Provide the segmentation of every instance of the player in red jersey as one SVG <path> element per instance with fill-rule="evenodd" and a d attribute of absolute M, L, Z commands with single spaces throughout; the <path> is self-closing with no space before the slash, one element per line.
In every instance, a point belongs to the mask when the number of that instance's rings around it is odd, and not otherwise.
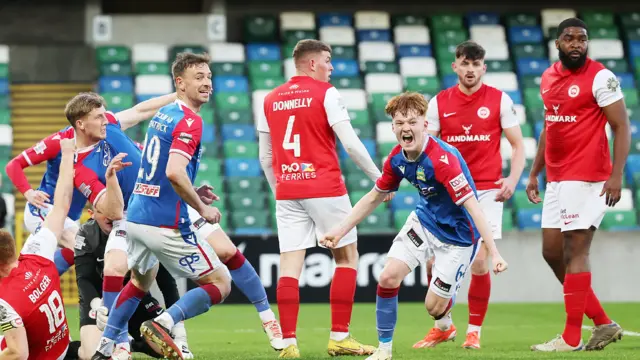
<path fill-rule="evenodd" d="M 66 318 L 64 304 L 61 295 L 59 276 L 53 259 L 69 210 L 73 192 L 74 141 L 70 139 L 62 139 L 59 146 L 62 154 L 59 176 L 54 196 L 54 204 L 40 228 L 30 235 L 19 255 L 16 256 L 15 240 L 5 231 L 0 230 L 0 329 L 4 332 L 4 336 L 0 359 L 18 359 L 50 360 L 63 359 L 67 352 L 70 341 L 69 329 Z"/>
<path fill-rule="evenodd" d="M 588 37 L 585 23 L 574 17 L 559 23 L 555 44 L 561 59 L 543 73 L 540 87 L 545 109 L 545 126 L 540 136 L 537 153 L 530 174 L 527 193 L 531 202 L 540 203 L 537 177 L 546 165 L 547 183 L 542 213 L 543 256 L 564 287 L 564 299 L 567 316 L 563 334 L 546 343 L 532 346 L 532 350 L 549 352 L 585 350 L 598 350 L 621 338 L 623 330 L 619 325 L 609 319 L 592 289 L 589 261 L 589 250 L 593 236 L 605 213 L 607 206 L 612 207 L 620 200 L 623 171 L 630 146 L 630 125 L 620 85 L 615 75 L 602 64 L 587 57 Z M 588 344 L 584 345 L 581 336 L 582 319 L 585 313 L 596 325 Z M 614 160 L 612 166 L 605 128 L 608 121 L 614 136 Z"/>
<path fill-rule="evenodd" d="M 281 256 L 280 261 L 280 276 L 277 289 L 277 299 L 285 347 L 280 356 L 286 358 L 300 358 L 296 337 L 296 327 L 299 308 L 299 290 L 298 279 L 302 270 L 306 249 L 316 246 L 320 236 L 345 218 L 351 212 L 351 204 L 342 176 L 336 151 L 336 135 L 356 164 L 375 182 L 381 174 L 352 128 L 347 110 L 337 90 L 328 81 L 333 68 L 331 64 L 331 48 L 322 42 L 315 40 L 301 40 L 296 46 L 293 53 L 297 73 L 289 81 L 270 92 L 265 98 L 263 112 L 258 120 L 260 158 L 262 167 L 276 199 L 276 216 Z M 357 235 L 355 227 L 342 240 L 338 249 L 331 249 L 337 265 L 330 291 L 330 302 L 332 317 L 332 325 L 328 349 L 329 355 L 370 355 L 376 348 L 358 343 L 349 333 L 349 326 L 355 294 L 358 256 L 356 243 Z"/>
<path fill-rule="evenodd" d="M 523 138 L 511 98 L 504 92 L 483 83 L 482 77 L 486 71 L 485 50 L 478 44 L 472 41 L 466 41 L 457 46 L 455 62 L 451 65 L 459 78 L 458 84 L 440 92 L 430 100 L 427 113 L 428 131 L 432 136 L 439 136 L 446 142 L 456 147 L 466 161 L 478 191 L 478 200 L 492 228 L 494 239 L 501 239 L 502 232 L 503 203 L 511 197 L 523 171 L 525 163 Z M 471 268 L 472 274 L 468 296 L 469 316 L 469 324 L 465 341 L 462 346 L 469 349 L 479 349 L 481 328 L 488 308 L 491 289 L 491 279 L 486 249 L 482 246 Z M 414 348 L 434 347 L 440 343 L 455 339 L 457 329 L 453 325 L 450 312 L 446 317 L 436 321 L 436 324 L 423 339 L 414 344 Z M 508 177 L 502 178 L 502 158 L 500 152 L 501 136 L 503 132 L 512 147 L 511 169 Z M 433 259 L 428 266 L 429 278 Z"/>

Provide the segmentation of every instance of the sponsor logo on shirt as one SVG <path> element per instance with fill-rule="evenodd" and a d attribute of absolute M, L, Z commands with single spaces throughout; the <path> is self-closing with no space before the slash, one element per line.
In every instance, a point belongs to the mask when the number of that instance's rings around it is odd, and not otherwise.
<path fill-rule="evenodd" d="M 311 163 L 292 163 L 290 164 L 282 164 L 281 169 L 282 174 L 280 180 L 284 181 L 315 179 L 316 177 L 316 171 L 314 165 Z"/>
<path fill-rule="evenodd" d="M 463 173 L 460 173 L 460 174 L 451 180 L 449 182 L 455 192 L 462 190 L 464 187 L 468 185 L 468 181 Z"/>
<path fill-rule="evenodd" d="M 577 116 L 573 115 L 561 115 L 557 114 L 559 113 L 560 106 L 559 104 L 557 105 L 552 105 L 552 110 L 553 108 L 554 115 L 549 114 L 545 116 L 545 121 L 552 122 L 577 122 Z"/>
<path fill-rule="evenodd" d="M 475 134 L 471 134 L 471 129 L 472 131 L 473 124 L 468 125 L 461 125 L 465 135 L 451 135 L 447 136 L 445 141 L 449 143 L 470 142 L 486 142 L 491 141 L 490 134 L 484 135 Z"/>
<path fill-rule="evenodd" d="M 92 192 L 91 187 L 83 182 L 79 187 L 80 192 L 87 198 L 89 198 Z"/>
<path fill-rule="evenodd" d="M 140 183 L 136 183 L 134 190 L 134 194 L 136 194 L 144 196 L 155 197 L 159 197 L 160 187 L 159 185 L 152 185 Z"/>
<path fill-rule="evenodd" d="M 200 260 L 200 256 L 195 253 L 191 253 L 193 254 L 187 255 L 179 259 L 179 263 L 182 267 L 186 267 L 187 268 L 193 273 L 197 270 L 193 268 L 192 264 L 196 263 Z"/>
<path fill-rule="evenodd" d="M 420 247 L 424 242 L 415 231 L 414 229 L 409 229 L 408 233 L 407 231 L 407 236 L 412 243 L 417 247 Z"/>
<path fill-rule="evenodd" d="M 40 155 L 44 154 L 45 151 L 47 147 L 44 141 L 40 141 L 39 143 L 34 146 L 34 148 L 33 148 L 35 153 Z"/>
<path fill-rule="evenodd" d="M 159 119 L 168 123 L 172 123 L 174 120 L 174 119 L 166 114 L 159 112 L 157 112 L 154 118 L 155 118 Z M 155 121 L 151 121 L 150 126 L 153 122 Z"/>
<path fill-rule="evenodd" d="M 104 166 L 108 166 L 111 160 L 111 155 L 109 146 L 105 141 L 104 145 L 103 158 L 103 164 Z"/>
<path fill-rule="evenodd" d="M 149 128 L 155 129 L 158 131 L 162 132 L 166 132 L 168 127 L 168 125 L 163 124 L 159 122 L 152 120 L 151 120 L 149 124 Z"/>
<path fill-rule="evenodd" d="M 434 285 L 438 288 L 445 292 L 449 292 L 451 289 L 451 285 L 443 281 L 438 277 L 437 277 L 434 282 Z"/>
<path fill-rule="evenodd" d="M 186 144 L 189 144 L 193 139 L 192 135 L 188 133 L 182 132 L 181 132 L 178 137 L 178 139 Z"/>

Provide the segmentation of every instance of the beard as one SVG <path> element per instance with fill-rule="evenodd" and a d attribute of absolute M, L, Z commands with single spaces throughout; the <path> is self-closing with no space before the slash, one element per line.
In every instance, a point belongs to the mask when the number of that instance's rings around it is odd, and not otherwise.
<path fill-rule="evenodd" d="M 558 51 L 559 59 L 565 68 L 572 70 L 574 70 L 578 69 L 584 65 L 586 61 L 587 55 L 586 53 L 580 55 L 579 59 L 575 59 L 571 58 L 569 54 L 562 51 L 562 50 L 558 49 Z"/>

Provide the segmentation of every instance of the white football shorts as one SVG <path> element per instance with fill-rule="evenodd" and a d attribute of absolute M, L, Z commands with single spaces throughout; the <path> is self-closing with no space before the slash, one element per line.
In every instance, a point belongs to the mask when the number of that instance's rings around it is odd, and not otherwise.
<path fill-rule="evenodd" d="M 423 227 L 414 211 L 410 214 L 401 230 L 394 239 L 387 256 L 403 262 L 413 271 L 422 261 L 427 262 L 430 258 L 435 256 L 432 272 L 432 278 L 429 288 L 437 295 L 443 298 L 451 298 L 455 296 L 470 266 L 474 261 L 482 242 L 480 238 L 476 244 L 467 247 L 463 247 L 444 243 Z"/>
<path fill-rule="evenodd" d="M 478 201 L 491 228 L 494 239 L 502 239 L 502 224 L 504 203 L 502 202 L 495 201 L 495 197 L 499 190 L 500 189 L 492 189 L 488 190 L 477 190 Z"/>
<path fill-rule="evenodd" d="M 325 233 L 335 226 L 339 224 L 350 214 L 352 207 L 348 194 L 342 196 L 293 200 L 276 200 L 276 218 L 280 251 L 282 253 L 311 248 L 319 245 L 319 241 Z M 355 227 L 338 242 L 338 248 L 357 242 L 357 231 Z"/>
<path fill-rule="evenodd" d="M 563 181 L 559 182 L 551 182 L 547 183 L 546 190 L 544 195 L 541 224 L 541 228 L 559 228 L 562 232 L 566 231 L 588 229 L 592 226 L 598 228 L 605 214 L 606 208 L 605 197 L 600 197 L 604 182 Z"/>
<path fill-rule="evenodd" d="M 38 227 L 40 227 L 43 223 L 47 213 L 53 208 L 53 204 L 47 204 L 47 210 L 44 211 L 34 207 L 33 211 L 27 202 L 24 210 L 24 222 L 25 228 L 29 233 L 34 233 Z M 78 229 L 79 227 L 77 222 L 67 217 L 64 223 L 64 230 L 72 228 Z"/>

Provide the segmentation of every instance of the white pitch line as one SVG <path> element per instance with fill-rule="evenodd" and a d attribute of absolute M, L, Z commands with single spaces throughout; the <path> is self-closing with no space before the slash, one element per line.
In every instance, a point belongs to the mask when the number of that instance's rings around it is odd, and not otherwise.
<path fill-rule="evenodd" d="M 623 331 L 623 335 L 627 336 L 640 337 L 640 333 L 631 331 L 625 331 L 627 330 Z M 582 328 L 588 330 L 593 330 L 594 328 L 595 327 L 583 325 Z"/>

